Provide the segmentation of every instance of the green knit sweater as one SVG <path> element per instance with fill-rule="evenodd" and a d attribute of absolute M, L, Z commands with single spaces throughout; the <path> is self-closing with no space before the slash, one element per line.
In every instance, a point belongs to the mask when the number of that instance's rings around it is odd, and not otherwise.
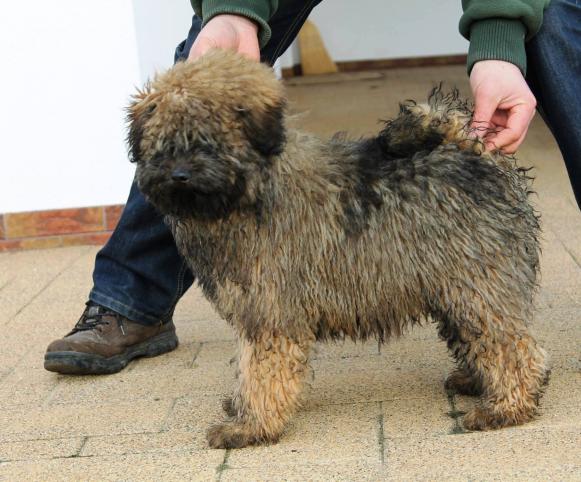
<path fill-rule="evenodd" d="M 541 25 L 544 10 L 551 0 L 461 0 L 464 12 L 460 20 L 459 28 L 462 35 L 470 41 L 467 66 L 469 73 L 476 61 L 493 59 L 507 61 L 517 65 L 524 74 L 526 73 L 526 62 L 525 43 L 537 33 Z M 255 21 L 259 26 L 259 40 L 261 48 L 269 41 L 271 33 L 268 21 L 275 13 L 279 6 L 291 0 L 190 0 L 197 15 L 203 19 L 204 24 L 215 15 L 228 13 L 242 15 Z"/>

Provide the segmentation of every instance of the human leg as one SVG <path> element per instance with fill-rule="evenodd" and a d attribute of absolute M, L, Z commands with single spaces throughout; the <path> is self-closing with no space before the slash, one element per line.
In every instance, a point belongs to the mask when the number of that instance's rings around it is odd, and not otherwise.
<path fill-rule="evenodd" d="M 527 45 L 528 68 L 527 81 L 537 99 L 539 111 L 554 135 L 565 161 L 569 176 L 578 204 L 581 209 L 581 4 L 573 0 L 552 0 L 545 12 L 543 24 L 539 32 Z"/>

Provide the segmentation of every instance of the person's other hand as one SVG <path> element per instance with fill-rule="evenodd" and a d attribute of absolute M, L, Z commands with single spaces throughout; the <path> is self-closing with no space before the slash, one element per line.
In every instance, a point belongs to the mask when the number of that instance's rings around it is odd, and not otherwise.
<path fill-rule="evenodd" d="M 209 49 L 218 48 L 232 50 L 259 62 L 260 54 L 258 39 L 258 26 L 252 21 L 242 16 L 226 14 L 216 16 L 209 20 L 200 32 L 189 53 L 188 61 L 194 60 L 206 53 Z"/>
<path fill-rule="evenodd" d="M 510 154 L 515 152 L 525 138 L 529 125 L 535 113 L 536 100 L 529 88 L 519 68 L 512 63 L 496 60 L 478 61 L 473 67 L 470 77 L 470 83 L 475 103 L 474 115 L 471 127 L 478 136 L 483 138 L 487 150 L 493 150 L 498 149 Z M 492 128 L 490 132 L 485 131 Z"/>

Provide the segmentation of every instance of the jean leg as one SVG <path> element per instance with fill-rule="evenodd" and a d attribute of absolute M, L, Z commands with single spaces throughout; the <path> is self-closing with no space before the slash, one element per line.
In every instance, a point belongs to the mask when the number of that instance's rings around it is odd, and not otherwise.
<path fill-rule="evenodd" d="M 88 298 L 93 301 L 116 311 L 128 318 L 146 324 L 169 320 L 177 302 L 194 281 L 194 276 L 178 252 L 171 233 L 164 223 L 161 215 L 147 202 L 134 182 L 128 200 L 119 222 L 110 240 L 97 254 L 93 276 L 94 286 Z M 261 53 L 261 60 L 272 65 L 292 42 L 311 11 L 321 0 L 294 1 L 276 13 L 271 20 L 272 37 Z M 185 60 L 201 28 L 201 20 L 195 15 L 187 39 L 179 44 L 175 51 L 174 62 Z"/>
<path fill-rule="evenodd" d="M 552 0 L 545 12 L 543 23 L 539 32 L 527 45 L 528 68 L 527 81 L 537 99 L 539 111 L 554 135 L 565 161 L 569 176 L 579 206 L 581 209 L 581 2 L 573 0 Z"/>
<path fill-rule="evenodd" d="M 93 276 L 94 285 L 89 296 L 90 300 L 114 310 L 132 320 L 146 324 L 170 320 L 177 302 L 194 281 L 194 276 L 178 252 L 172 234 L 165 224 L 161 215 L 146 200 L 134 182 L 131 188 L 128 200 L 117 226 L 109 241 L 97 254 Z M 186 56 L 201 28 L 201 20 L 194 17 L 187 39 L 178 46 L 174 60 L 179 61 Z"/>
<path fill-rule="evenodd" d="M 261 61 L 273 65 L 278 58 L 284 53 L 294 40 L 306 20 L 311 12 L 322 0 L 316 0 L 298 1 L 296 0 L 292 2 L 285 2 L 284 8 L 279 9 L 269 21 L 272 32 L 271 38 L 261 52 Z"/>
<path fill-rule="evenodd" d="M 132 320 L 146 324 L 152 324 L 171 319 L 175 305 L 181 296 L 193 282 L 193 276 L 178 252 L 171 233 L 154 207 L 146 201 L 134 181 L 127 203 L 117 226 L 109 241 L 97 254 L 93 276 L 94 286 L 89 296 L 90 300 L 114 310 Z"/>

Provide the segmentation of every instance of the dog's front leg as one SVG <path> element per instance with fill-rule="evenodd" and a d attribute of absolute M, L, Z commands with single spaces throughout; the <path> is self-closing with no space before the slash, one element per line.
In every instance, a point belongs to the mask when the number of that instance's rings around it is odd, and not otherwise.
<path fill-rule="evenodd" d="M 309 337 L 298 340 L 273 332 L 263 334 L 252 341 L 242 338 L 240 351 L 239 384 L 235 396 L 228 404 L 230 413 L 234 414 L 233 418 L 210 428 L 208 432 L 208 441 L 212 448 L 236 448 L 258 444 L 275 442 L 281 435 L 288 421 L 300 404 L 305 377 L 308 369 L 308 356 L 314 337 Z"/>

